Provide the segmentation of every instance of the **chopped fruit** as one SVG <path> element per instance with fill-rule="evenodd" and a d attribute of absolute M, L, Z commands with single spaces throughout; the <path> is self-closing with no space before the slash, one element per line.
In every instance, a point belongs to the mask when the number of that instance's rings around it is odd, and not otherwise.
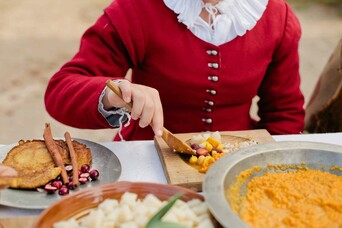
<path fill-rule="evenodd" d="M 211 137 L 210 137 L 206 140 L 215 148 L 217 148 L 219 144 L 222 144 L 220 142 L 215 139 Z"/>
<path fill-rule="evenodd" d="M 65 184 L 62 188 L 60 188 L 58 193 L 60 194 L 58 195 L 65 195 L 69 194 L 69 190 L 67 186 L 66 188 Z"/>
<path fill-rule="evenodd" d="M 189 160 L 190 164 L 196 164 L 198 159 L 196 156 L 191 156 L 191 158 Z"/>
<path fill-rule="evenodd" d="M 215 132 L 207 132 L 199 135 L 195 135 L 190 139 L 189 143 L 192 149 L 196 150 L 196 155 L 190 157 L 188 161 L 192 165 L 196 164 L 198 169 L 200 173 L 205 173 L 214 162 L 222 157 L 227 154 L 234 151 L 247 146 L 256 144 L 258 143 L 253 140 L 241 137 L 242 141 L 240 142 L 229 143 L 229 142 L 221 143 L 221 134 L 217 131 Z"/>
<path fill-rule="evenodd" d="M 90 171 L 90 167 L 89 164 L 83 164 L 81 167 L 81 171 L 84 173 L 88 173 Z"/>
<path fill-rule="evenodd" d="M 68 165 L 66 166 L 65 167 L 65 168 L 68 173 L 72 171 L 73 170 L 72 165 Z"/>
<path fill-rule="evenodd" d="M 88 180 L 88 178 L 81 178 L 83 177 L 79 178 L 79 181 L 81 184 L 85 184 Z"/>
<path fill-rule="evenodd" d="M 90 174 L 90 178 L 93 180 L 97 180 L 99 176 L 99 171 L 97 170 L 92 170 L 88 173 Z"/>
<path fill-rule="evenodd" d="M 209 151 L 205 148 L 200 148 L 196 150 L 197 155 L 199 156 L 204 155 L 202 156 L 207 156 L 209 153 Z"/>
<path fill-rule="evenodd" d="M 80 176 L 80 178 L 87 178 L 87 180 L 90 176 L 90 174 L 88 173 L 82 173 Z"/>
<path fill-rule="evenodd" d="M 201 147 L 197 144 L 191 144 L 191 148 L 195 150 L 199 149 Z"/>
<path fill-rule="evenodd" d="M 69 182 L 68 184 L 68 188 L 69 190 L 73 190 L 78 186 L 76 186 L 71 182 Z"/>
<path fill-rule="evenodd" d="M 212 151 L 213 147 L 213 145 L 206 141 L 205 144 L 205 148 L 209 151 L 207 152 Z"/>
<path fill-rule="evenodd" d="M 51 185 L 57 188 L 58 189 L 60 189 L 61 188 L 63 184 L 61 180 L 55 180 L 57 181 L 53 181 Z"/>
<path fill-rule="evenodd" d="M 46 193 L 52 194 L 58 190 L 58 194 L 60 195 L 64 195 L 69 194 L 69 190 L 73 190 L 77 188 L 78 187 L 78 183 L 74 184 L 73 181 L 73 176 L 69 176 L 68 178 L 69 182 L 65 184 L 64 185 L 60 176 L 59 176 L 54 180 L 53 180 L 41 188 L 37 188 L 37 191 L 44 192 L 48 192 Z M 100 174 L 99 175 L 99 171 L 95 169 L 91 170 L 90 169 L 90 165 L 88 164 L 83 164 L 80 171 L 79 169 L 78 172 L 78 180 L 80 184 L 84 184 L 90 180 L 94 181 L 98 179 Z M 70 172 L 69 175 L 72 175 L 72 172 Z M 68 165 L 65 166 L 68 167 Z"/>
<path fill-rule="evenodd" d="M 47 186 L 46 184 L 44 188 L 46 192 L 50 194 L 54 193 L 57 189 L 57 188 L 49 184 L 47 184 Z"/>

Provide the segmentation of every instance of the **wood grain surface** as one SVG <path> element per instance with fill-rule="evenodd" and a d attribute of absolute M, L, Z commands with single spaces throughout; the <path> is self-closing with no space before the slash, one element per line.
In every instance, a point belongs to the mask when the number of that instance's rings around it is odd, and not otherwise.
<path fill-rule="evenodd" d="M 0 221 L 0 227 L 7 228 L 25 228 L 32 227 L 37 218 L 37 216 L 21 216 L 19 217 L 1 218 Z"/>
<path fill-rule="evenodd" d="M 195 191 L 202 191 L 202 183 L 204 179 L 205 174 L 201 173 L 196 169 L 192 167 L 184 161 L 179 154 L 172 151 L 163 140 L 163 139 L 159 137 L 155 137 L 154 139 L 159 156 L 161 160 L 162 164 L 168 183 L 188 188 Z M 274 141 L 271 135 L 264 128 L 259 130 L 235 131 L 228 131 L 220 132 L 222 138 L 222 142 L 229 142 L 233 143 L 241 137 L 253 140 L 259 143 Z M 193 135 L 203 134 L 201 133 L 188 133 L 184 134 L 174 134 L 181 139 L 185 141 L 189 140 Z"/>

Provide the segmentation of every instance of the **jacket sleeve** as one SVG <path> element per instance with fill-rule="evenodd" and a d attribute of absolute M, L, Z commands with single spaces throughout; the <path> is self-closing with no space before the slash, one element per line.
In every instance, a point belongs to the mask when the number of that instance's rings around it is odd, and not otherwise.
<path fill-rule="evenodd" d="M 98 108 L 99 98 L 107 80 L 112 79 L 123 78 L 129 68 L 134 66 L 133 65 L 125 46 L 115 28 L 109 19 L 105 14 L 98 19 L 96 23 L 85 32 L 81 40 L 81 44 L 78 53 L 57 72 L 49 81 L 45 94 L 45 105 L 46 109 L 51 116 L 62 123 L 71 126 L 79 128 L 97 129 L 102 128 L 109 128 L 111 127 L 103 116 L 99 113 Z"/>
<path fill-rule="evenodd" d="M 260 120 L 258 124 L 258 128 L 265 128 L 272 134 L 297 134 L 302 132 L 304 127 L 304 98 L 301 92 L 300 87 L 299 62 L 298 47 L 301 32 L 300 23 L 287 3 L 286 3 L 286 16 L 283 37 L 281 42 L 274 53 L 272 61 L 267 70 L 266 75 L 259 89 L 258 94 L 260 98 L 258 103 L 259 109 L 258 113 Z"/>

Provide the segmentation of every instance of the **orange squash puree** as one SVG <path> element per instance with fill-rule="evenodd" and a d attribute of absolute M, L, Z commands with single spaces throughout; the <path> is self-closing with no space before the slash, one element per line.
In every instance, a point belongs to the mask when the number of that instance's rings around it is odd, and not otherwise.
<path fill-rule="evenodd" d="M 239 195 L 240 190 L 246 179 L 257 169 L 254 167 L 243 172 L 237 177 L 237 181 L 228 189 L 227 194 L 228 199 L 234 211 L 239 214 L 244 221 L 253 227 L 342 227 L 342 177 L 326 172 L 304 168 L 293 172 L 283 172 L 275 173 L 267 172 L 263 175 L 254 177 L 248 182 L 247 187 L 246 196 Z"/>

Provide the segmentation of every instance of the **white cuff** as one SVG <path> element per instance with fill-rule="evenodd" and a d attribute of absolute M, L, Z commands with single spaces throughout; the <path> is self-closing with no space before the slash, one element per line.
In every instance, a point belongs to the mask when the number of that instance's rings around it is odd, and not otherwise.
<path fill-rule="evenodd" d="M 116 128 L 121 126 L 121 125 L 130 118 L 128 118 L 129 114 L 129 110 L 126 108 L 114 108 L 110 110 L 105 110 L 103 105 L 102 100 L 105 94 L 106 88 L 106 86 L 99 97 L 98 104 L 98 110 L 101 114 L 107 121 L 109 125 Z"/>

